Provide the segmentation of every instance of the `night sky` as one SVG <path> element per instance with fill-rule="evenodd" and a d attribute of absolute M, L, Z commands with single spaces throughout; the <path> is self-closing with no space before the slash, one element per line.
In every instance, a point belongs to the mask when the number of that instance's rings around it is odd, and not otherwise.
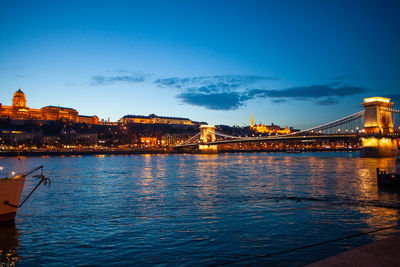
<path fill-rule="evenodd" d="M 248 126 L 252 112 L 256 122 L 303 128 L 334 120 L 359 111 L 364 97 L 375 96 L 391 97 L 394 102 L 400 103 L 400 1 L 147 1 L 35 1 L 1 0 L 0 5 L 0 103 L 10 106 L 13 93 L 20 87 L 26 94 L 29 107 L 38 108 L 49 105 L 65 106 L 77 109 L 81 115 L 94 115 L 115 121 L 127 114 L 184 117 L 213 124 Z"/>

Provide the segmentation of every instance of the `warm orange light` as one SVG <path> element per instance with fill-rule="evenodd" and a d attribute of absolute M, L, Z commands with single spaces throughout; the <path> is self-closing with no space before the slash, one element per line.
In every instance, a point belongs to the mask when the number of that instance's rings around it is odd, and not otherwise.
<path fill-rule="evenodd" d="M 215 126 L 213 125 L 202 125 L 201 124 L 200 129 L 205 128 L 210 128 L 210 129 L 214 128 L 215 130 Z"/>
<path fill-rule="evenodd" d="M 382 102 L 389 103 L 391 99 L 390 98 L 378 97 L 371 97 L 369 98 L 364 98 L 364 103 L 377 102 Z"/>

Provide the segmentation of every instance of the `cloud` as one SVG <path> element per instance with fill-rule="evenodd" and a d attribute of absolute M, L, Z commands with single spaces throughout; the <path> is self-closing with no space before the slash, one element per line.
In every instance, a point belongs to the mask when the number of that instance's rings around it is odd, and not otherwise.
<path fill-rule="evenodd" d="M 185 103 L 196 106 L 199 106 L 214 110 L 234 110 L 238 108 L 244 104 L 244 102 L 248 100 L 248 97 L 242 94 L 235 92 L 213 93 L 189 92 L 185 93 L 182 93 L 176 96 L 180 99 Z"/>
<path fill-rule="evenodd" d="M 245 105 L 248 100 L 255 99 L 267 99 L 276 104 L 286 102 L 290 100 L 307 101 L 312 101 L 318 105 L 333 105 L 339 103 L 339 99 L 348 96 L 364 93 L 367 90 L 361 87 L 344 85 L 339 82 L 333 84 L 304 86 L 294 87 L 277 90 L 268 89 L 271 85 L 269 81 L 279 80 L 278 78 L 269 76 L 243 75 L 221 75 L 217 76 L 206 76 L 179 78 L 175 77 L 169 78 L 157 79 L 153 82 L 162 87 L 176 88 L 179 92 L 176 97 L 186 104 L 203 107 L 215 110 L 235 110 Z M 348 79 L 351 75 L 342 75 L 335 78 L 341 80 Z"/>
<path fill-rule="evenodd" d="M 353 81 L 358 81 L 362 78 L 361 77 L 359 73 L 356 69 L 349 69 L 348 71 L 342 74 L 340 74 L 330 78 L 328 84 L 333 87 L 335 87 L 345 84 L 343 83 L 355 82 Z"/>
<path fill-rule="evenodd" d="M 327 99 L 319 100 L 315 103 L 318 105 L 333 105 L 339 103 L 339 100 L 331 98 L 325 98 Z"/>
<path fill-rule="evenodd" d="M 120 82 L 131 83 L 137 83 L 144 82 L 147 78 L 150 75 L 140 73 L 138 72 L 131 72 L 120 70 L 118 74 L 119 75 L 109 75 L 111 76 L 99 75 L 93 76 L 91 81 L 91 85 L 100 85 L 111 84 Z"/>
<path fill-rule="evenodd" d="M 287 100 L 285 99 L 273 99 L 272 102 L 273 103 L 277 104 L 287 102 Z"/>
<path fill-rule="evenodd" d="M 360 79 L 360 75 L 355 71 L 350 71 L 347 73 L 338 75 L 332 78 L 332 80 L 338 82 L 342 82 L 351 80 Z"/>
<path fill-rule="evenodd" d="M 278 78 L 269 76 L 247 75 L 230 75 L 203 76 L 179 78 L 175 77 L 154 80 L 156 84 L 161 87 L 168 87 L 178 89 L 180 92 L 176 97 L 184 103 L 196 106 L 199 106 L 214 110 L 234 110 L 244 105 L 249 98 L 247 91 L 251 88 L 261 86 L 265 86 L 266 81 L 271 81 L 278 80 Z"/>
<path fill-rule="evenodd" d="M 258 89 L 250 90 L 248 93 L 248 99 L 257 98 L 269 98 L 274 103 L 281 103 L 290 100 L 290 99 L 302 101 L 314 101 L 318 105 L 333 105 L 339 103 L 339 99 L 344 97 L 349 96 L 360 94 L 366 92 L 365 88 L 353 86 L 344 86 L 334 87 L 327 85 L 310 85 L 312 86 L 295 87 L 278 90 Z"/>
<path fill-rule="evenodd" d="M 25 69 L 24 66 L 20 65 L 14 65 L 16 66 L 4 67 L 0 67 L 0 71 L 8 71 L 6 72 L 20 71 Z"/>
<path fill-rule="evenodd" d="M 174 87 L 180 89 L 188 89 L 203 88 L 203 90 L 230 91 L 249 85 L 265 82 L 265 81 L 278 80 L 278 78 L 270 76 L 246 75 L 218 75 L 214 76 L 200 76 L 196 77 L 176 78 L 178 77 L 158 79 L 154 81 L 156 84 L 163 87 Z"/>
<path fill-rule="evenodd" d="M 160 86 L 173 87 L 181 88 L 181 84 L 182 84 L 186 83 L 182 81 L 184 79 L 174 78 L 166 78 L 162 79 L 158 79 L 154 82 Z"/>
<path fill-rule="evenodd" d="M 327 97 L 342 97 L 364 93 L 367 90 L 361 87 L 347 86 L 341 86 L 336 88 L 326 85 L 311 85 L 313 86 L 295 87 L 279 90 L 274 90 L 256 89 L 249 91 L 249 97 L 258 97 L 267 98 L 265 97 L 273 98 L 288 99 L 305 100 L 309 100 L 322 98 Z"/>
<path fill-rule="evenodd" d="M 225 75 L 205 76 L 185 77 L 181 78 L 177 77 L 149 79 L 150 75 L 137 72 L 132 72 L 124 70 L 113 71 L 114 75 L 97 75 L 92 77 L 91 85 L 102 85 L 116 83 L 139 83 L 148 81 L 160 87 L 167 88 L 172 88 L 178 91 L 176 98 L 186 104 L 202 107 L 213 110 L 235 110 L 245 105 L 250 99 L 266 99 L 275 104 L 286 102 L 291 100 L 304 101 L 311 101 L 318 105 L 333 105 L 338 103 L 341 98 L 359 94 L 366 92 L 365 88 L 354 86 L 343 85 L 341 81 L 352 78 L 350 74 L 337 76 L 335 79 L 337 82 L 324 85 L 319 85 L 301 86 L 275 90 L 271 89 L 273 81 L 280 80 L 276 77 L 255 75 Z"/>

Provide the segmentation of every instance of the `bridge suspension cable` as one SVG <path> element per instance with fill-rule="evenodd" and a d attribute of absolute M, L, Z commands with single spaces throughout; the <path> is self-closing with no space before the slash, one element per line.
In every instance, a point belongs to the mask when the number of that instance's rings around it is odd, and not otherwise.
<path fill-rule="evenodd" d="M 400 131 L 400 110 L 396 109 L 389 108 L 385 107 L 380 107 L 378 108 L 382 111 L 386 111 L 391 113 L 392 117 L 392 123 L 395 130 L 396 131 Z"/>
<path fill-rule="evenodd" d="M 190 142 L 196 138 L 196 137 L 200 136 L 201 133 L 200 132 L 198 133 L 184 142 L 176 146 L 177 147 L 182 146 Z"/>
<path fill-rule="evenodd" d="M 216 132 L 212 132 L 208 130 L 206 131 L 209 132 L 209 133 L 224 137 L 228 138 L 237 139 L 241 138 L 242 137 L 227 135 L 228 134 L 224 134 L 214 131 Z"/>
<path fill-rule="evenodd" d="M 312 132 L 316 132 L 338 127 L 345 124 L 350 123 L 356 120 L 361 119 L 364 117 L 365 113 L 364 109 L 363 111 L 358 112 L 345 117 L 337 120 L 307 129 L 294 133 L 295 135 L 300 134 Z M 292 135 L 294 134 L 290 134 L 288 135 Z"/>
<path fill-rule="evenodd" d="M 400 110 L 394 109 L 389 110 L 391 111 L 392 115 L 392 121 L 395 131 L 400 131 Z"/>
<path fill-rule="evenodd" d="M 400 110 L 390 108 L 380 107 L 379 108 L 379 109 L 384 111 L 388 111 L 392 113 L 400 113 Z"/>

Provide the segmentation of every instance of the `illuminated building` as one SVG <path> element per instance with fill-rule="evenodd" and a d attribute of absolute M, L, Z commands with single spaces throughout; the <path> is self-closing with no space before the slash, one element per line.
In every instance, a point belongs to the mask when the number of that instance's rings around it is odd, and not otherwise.
<path fill-rule="evenodd" d="M 371 97 L 369 98 L 365 98 L 362 104 L 365 110 L 365 114 L 364 129 L 366 133 L 382 133 L 384 134 L 391 133 L 395 130 L 393 128 L 391 108 L 394 103 L 390 102 L 391 98 L 377 97 Z"/>
<path fill-rule="evenodd" d="M 189 119 L 188 118 L 168 117 L 158 116 L 154 114 L 152 114 L 148 116 L 134 115 L 127 115 L 123 117 L 119 120 L 119 122 L 128 124 L 129 123 L 133 123 L 152 124 L 168 124 L 189 125 L 194 125 L 195 123 Z"/>
<path fill-rule="evenodd" d="M 368 136 L 361 138 L 362 142 L 362 147 L 360 151 L 360 156 L 385 157 L 391 157 L 399 154 L 398 145 L 398 139 L 389 136 L 394 132 L 392 117 L 392 112 L 391 108 L 394 103 L 390 102 L 391 98 L 377 97 L 371 97 L 369 98 L 365 98 L 363 104 L 365 112 L 363 133 L 364 131 Z"/>
<path fill-rule="evenodd" d="M 156 146 L 157 144 L 157 137 L 140 137 L 140 141 L 142 145 L 147 146 Z"/>
<path fill-rule="evenodd" d="M 205 143 L 212 142 L 216 141 L 215 129 L 216 127 L 212 125 L 201 125 L 200 128 L 201 133 L 200 135 L 200 139 L 202 143 Z M 207 154 L 211 154 L 218 153 L 218 149 L 217 145 L 201 144 L 199 144 L 199 150 L 203 153 Z"/>
<path fill-rule="evenodd" d="M 291 132 L 287 125 L 284 129 L 277 125 L 274 125 L 273 123 L 270 125 L 258 124 L 254 124 L 253 113 L 251 116 L 251 123 L 250 130 L 251 130 L 257 133 L 277 134 L 288 134 Z"/>
<path fill-rule="evenodd" d="M 19 89 L 14 94 L 12 101 L 12 106 L 7 106 L 0 104 L 0 117 L 21 120 L 58 120 L 66 122 L 82 123 L 91 124 L 98 124 L 99 120 L 97 116 L 85 116 L 79 115 L 77 110 L 71 108 L 52 106 L 47 106 L 40 109 L 35 109 L 27 107 L 27 101 L 24 92 Z"/>
<path fill-rule="evenodd" d="M 79 115 L 78 119 L 79 123 L 93 124 L 97 124 L 99 123 L 99 119 L 96 115 L 92 116 Z"/>

